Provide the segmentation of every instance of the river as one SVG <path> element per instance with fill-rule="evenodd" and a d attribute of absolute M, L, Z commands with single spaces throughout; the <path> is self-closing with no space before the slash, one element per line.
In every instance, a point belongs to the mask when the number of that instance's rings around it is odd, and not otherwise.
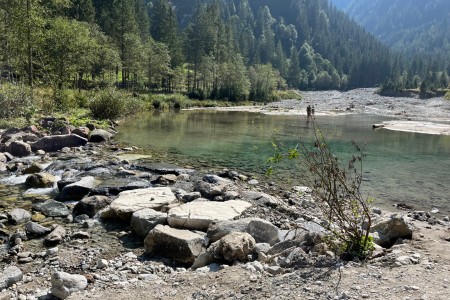
<path fill-rule="evenodd" d="M 312 136 L 311 122 L 307 122 L 306 117 L 266 115 L 248 112 L 196 111 L 142 113 L 122 126 L 117 140 L 130 144 L 139 146 L 149 152 L 166 153 L 170 160 L 198 167 L 220 167 L 250 172 L 262 177 L 268 166 L 266 160 L 272 153 L 271 143 L 275 131 L 278 138 L 292 147 L 303 137 Z M 444 214 L 450 211 L 450 197 L 447 190 L 450 161 L 450 136 L 431 135 L 383 130 L 372 130 L 370 124 L 393 119 L 381 116 L 364 114 L 348 114 L 335 116 L 317 116 L 316 121 L 333 151 L 339 156 L 347 157 L 353 150 L 352 139 L 361 145 L 366 144 L 366 159 L 364 163 L 364 178 L 363 189 L 366 194 L 376 198 L 376 206 L 385 207 L 402 202 L 413 206 L 417 209 L 429 210 L 434 206 Z M 295 184 L 295 169 L 281 164 L 275 177 L 289 179 Z"/>

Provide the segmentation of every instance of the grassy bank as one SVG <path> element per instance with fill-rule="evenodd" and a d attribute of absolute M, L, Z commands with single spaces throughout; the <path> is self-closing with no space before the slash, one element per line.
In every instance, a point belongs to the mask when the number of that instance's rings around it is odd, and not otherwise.
<path fill-rule="evenodd" d="M 117 89 L 111 87 L 100 90 L 72 90 L 68 89 L 59 91 L 46 87 L 35 87 L 33 90 L 24 85 L 4 84 L 0 86 L 0 128 L 21 127 L 33 124 L 37 125 L 38 120 L 44 116 L 64 117 L 71 125 L 82 126 L 88 123 L 96 123 L 100 127 L 107 127 L 107 120 L 125 119 L 139 112 L 155 110 L 171 110 L 208 107 L 223 107 L 256 105 L 263 102 L 238 101 L 202 100 L 190 99 L 184 94 L 159 94 L 139 93 Z M 300 92 L 288 90 L 274 92 L 273 101 L 288 99 L 294 99 L 301 100 Z"/>

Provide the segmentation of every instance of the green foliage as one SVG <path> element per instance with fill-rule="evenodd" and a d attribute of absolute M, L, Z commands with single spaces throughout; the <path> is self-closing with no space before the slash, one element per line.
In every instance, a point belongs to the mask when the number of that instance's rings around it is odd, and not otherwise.
<path fill-rule="evenodd" d="M 314 141 L 303 141 L 293 148 L 287 147 L 275 138 L 273 143 L 274 155 L 268 160 L 272 165 L 287 159 L 296 161 L 302 175 L 302 183 L 310 187 L 313 192 L 313 196 L 322 212 L 324 223 L 319 225 L 324 226 L 330 234 L 329 244 L 344 258 L 351 258 L 355 257 L 366 258 L 373 249 L 373 240 L 369 235 L 372 222 L 370 212 L 371 198 L 367 198 L 362 195 L 360 189 L 362 181 L 362 162 L 365 156 L 363 149 L 354 143 L 355 153 L 345 165 L 333 153 L 321 132 L 313 120 Z M 269 174 L 273 172 L 273 166 L 269 170 Z"/>
<path fill-rule="evenodd" d="M 31 89 L 21 84 L 0 84 L 0 118 L 10 118 L 25 117 L 29 118 L 28 114 L 32 112 L 34 106 Z"/>
<path fill-rule="evenodd" d="M 278 89 L 285 88 L 286 85 L 284 79 L 280 76 L 279 72 L 272 67 L 273 66 L 266 64 L 268 65 L 257 65 L 250 67 L 249 71 L 249 75 L 251 87 L 250 92 L 250 100 L 266 102 L 275 100 L 275 94 Z"/>
<path fill-rule="evenodd" d="M 450 91 L 447 91 L 445 98 L 448 100 L 450 100 Z"/>
<path fill-rule="evenodd" d="M 109 119 L 113 120 L 118 118 L 132 115 L 141 111 L 145 109 L 145 102 L 138 97 L 133 97 L 126 93 L 117 90 L 112 88 L 108 88 L 95 94 L 93 98 L 89 104 L 89 108 L 93 117 L 100 119 Z"/>
<path fill-rule="evenodd" d="M 275 97 L 280 100 L 289 100 L 293 99 L 298 100 L 302 100 L 302 96 L 301 95 L 298 91 L 292 90 L 280 90 L 275 93 Z"/>

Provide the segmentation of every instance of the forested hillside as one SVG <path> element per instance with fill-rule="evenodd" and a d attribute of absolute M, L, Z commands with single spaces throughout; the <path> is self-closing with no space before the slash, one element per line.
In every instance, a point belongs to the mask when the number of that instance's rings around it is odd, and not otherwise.
<path fill-rule="evenodd" d="M 417 59 L 417 69 L 409 72 L 411 68 L 401 57 L 393 56 L 385 46 L 326 0 L 89 0 L 0 0 L 0 72 L 2 81 L 51 86 L 57 92 L 69 88 L 84 89 L 112 85 L 128 89 L 147 91 L 182 92 L 196 98 L 268 100 L 274 90 L 288 87 L 304 89 L 339 89 L 374 86 L 389 78 L 393 81 L 406 75 L 417 84 L 428 75 L 428 64 Z M 442 72 L 438 67 L 429 78 L 436 79 Z"/>
<path fill-rule="evenodd" d="M 449 58 L 450 48 L 450 3 L 446 0 L 429 0 L 425 1 L 411 0 L 358 0 L 351 3 L 347 8 L 348 13 L 359 23 L 388 45 L 395 49 L 400 50 L 409 54 L 430 54 L 440 56 L 444 54 Z"/>

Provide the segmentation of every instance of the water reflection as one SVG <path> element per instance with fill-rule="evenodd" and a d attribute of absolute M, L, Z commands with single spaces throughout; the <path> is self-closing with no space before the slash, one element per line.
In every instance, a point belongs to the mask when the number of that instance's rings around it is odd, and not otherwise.
<path fill-rule="evenodd" d="M 272 135 L 274 131 L 279 132 L 278 136 L 287 144 L 294 146 L 300 138 L 310 138 L 313 134 L 311 121 L 299 116 L 270 116 L 241 112 L 194 111 L 185 111 L 178 113 L 151 113 L 141 114 L 120 128 L 119 140 L 145 148 L 165 152 L 169 152 L 177 158 L 188 162 L 194 160 L 214 166 L 219 166 L 246 171 L 263 173 L 266 167 L 265 161 L 270 156 Z M 350 141 L 354 140 L 360 144 L 367 143 L 366 151 L 368 155 L 364 166 L 365 174 L 365 190 L 377 199 L 378 205 L 385 206 L 400 202 L 406 202 L 419 208 L 429 210 L 432 206 L 439 207 L 444 214 L 450 209 L 450 197 L 447 192 L 447 186 L 450 163 L 450 137 L 383 130 L 372 130 L 370 125 L 388 120 L 384 117 L 367 115 L 345 115 L 333 117 L 316 116 L 316 120 L 332 149 L 341 156 L 348 156 L 353 149 Z M 291 178 L 295 171 L 288 165 L 280 168 L 284 176 Z"/>

